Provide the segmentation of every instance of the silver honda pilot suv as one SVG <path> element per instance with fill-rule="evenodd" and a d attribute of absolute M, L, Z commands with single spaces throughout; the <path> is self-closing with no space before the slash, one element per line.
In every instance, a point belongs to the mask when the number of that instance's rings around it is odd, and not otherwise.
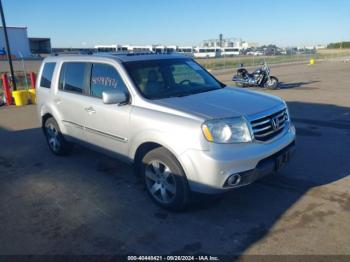
<path fill-rule="evenodd" d="M 64 56 L 49 57 L 44 60 L 38 75 L 37 90 L 37 110 L 49 148 L 55 155 L 67 155 L 75 142 L 134 164 L 142 178 L 150 197 L 158 204 L 165 208 L 176 209 L 183 208 L 190 201 L 191 192 L 216 194 L 249 184 L 262 177 L 278 170 L 290 159 L 295 147 L 295 129 L 291 121 L 286 103 L 281 98 L 224 85 L 191 58 L 173 54 L 112 54 L 108 55 Z"/>

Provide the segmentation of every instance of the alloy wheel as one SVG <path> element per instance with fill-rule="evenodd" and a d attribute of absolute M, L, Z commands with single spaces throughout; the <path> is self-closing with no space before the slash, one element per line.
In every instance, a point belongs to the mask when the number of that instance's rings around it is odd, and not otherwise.
<path fill-rule="evenodd" d="M 176 193 L 176 185 L 175 178 L 170 168 L 165 164 L 157 160 L 153 160 L 146 166 L 145 171 L 146 186 L 151 195 L 159 202 L 164 204 L 172 202 L 175 197 Z"/>
<path fill-rule="evenodd" d="M 277 81 L 275 79 L 271 78 L 267 81 L 267 86 L 270 87 L 274 87 L 275 86 Z"/>
<path fill-rule="evenodd" d="M 55 152 L 59 152 L 61 144 L 59 138 L 59 133 L 57 129 L 52 123 L 48 123 L 46 127 L 46 132 L 48 143 L 51 149 Z"/>

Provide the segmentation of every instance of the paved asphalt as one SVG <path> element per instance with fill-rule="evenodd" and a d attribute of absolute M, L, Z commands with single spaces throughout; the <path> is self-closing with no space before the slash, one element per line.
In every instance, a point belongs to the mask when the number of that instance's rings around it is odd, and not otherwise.
<path fill-rule="evenodd" d="M 151 202 L 138 178 L 133 174 L 131 166 L 77 146 L 70 157 L 56 157 L 49 152 L 36 118 L 35 106 L 0 108 L 0 254 L 204 254 L 350 254 L 350 63 L 324 62 L 313 66 L 296 65 L 273 67 L 271 72 L 283 81 L 281 89 L 268 92 L 282 97 L 288 101 L 292 117 L 297 128 L 297 152 L 290 164 L 278 174 L 246 187 L 230 192 L 219 201 L 201 201 L 185 212 L 175 213 L 160 209 Z M 218 78 L 228 83 L 233 72 L 214 71 Z"/>

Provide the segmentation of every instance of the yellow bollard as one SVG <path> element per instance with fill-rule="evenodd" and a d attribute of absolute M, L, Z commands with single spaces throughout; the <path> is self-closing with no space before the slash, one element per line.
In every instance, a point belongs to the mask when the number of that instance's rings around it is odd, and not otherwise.
<path fill-rule="evenodd" d="M 315 61 L 312 57 L 309 62 L 309 65 L 314 65 Z"/>
<path fill-rule="evenodd" d="M 33 89 L 28 89 L 29 98 L 30 98 L 32 104 L 36 104 L 36 89 L 32 88 Z"/>

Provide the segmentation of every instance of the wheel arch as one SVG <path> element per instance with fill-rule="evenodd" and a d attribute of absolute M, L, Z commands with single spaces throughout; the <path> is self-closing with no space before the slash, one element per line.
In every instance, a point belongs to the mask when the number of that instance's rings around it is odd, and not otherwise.
<path fill-rule="evenodd" d="M 52 117 L 53 118 L 55 117 L 50 113 L 46 112 L 48 113 L 45 113 L 45 114 L 41 116 L 41 125 L 42 129 L 44 129 L 46 120 Z"/>
<path fill-rule="evenodd" d="M 153 149 L 161 147 L 165 149 L 171 153 L 179 163 L 181 167 L 184 171 L 185 174 L 185 172 L 184 168 L 177 154 L 167 146 L 162 143 L 150 141 L 145 141 L 138 146 L 134 153 L 132 158 L 134 163 L 136 173 L 137 172 L 139 171 L 141 161 L 144 156 Z"/>
<path fill-rule="evenodd" d="M 61 115 L 59 111 L 54 107 L 49 104 L 48 104 L 41 106 L 39 110 L 39 119 L 41 123 L 40 122 L 42 129 L 44 126 L 44 124 L 47 119 L 51 117 L 54 118 L 58 125 L 60 129 L 63 134 L 66 134 L 66 129 L 64 125 L 62 124 L 61 119 Z"/>
<path fill-rule="evenodd" d="M 153 142 L 145 142 L 141 144 L 140 144 L 136 150 L 133 158 L 136 165 L 139 165 L 140 162 L 145 154 L 146 154 L 150 151 L 156 148 L 161 147 L 165 147 L 161 145 L 161 144 Z"/>

